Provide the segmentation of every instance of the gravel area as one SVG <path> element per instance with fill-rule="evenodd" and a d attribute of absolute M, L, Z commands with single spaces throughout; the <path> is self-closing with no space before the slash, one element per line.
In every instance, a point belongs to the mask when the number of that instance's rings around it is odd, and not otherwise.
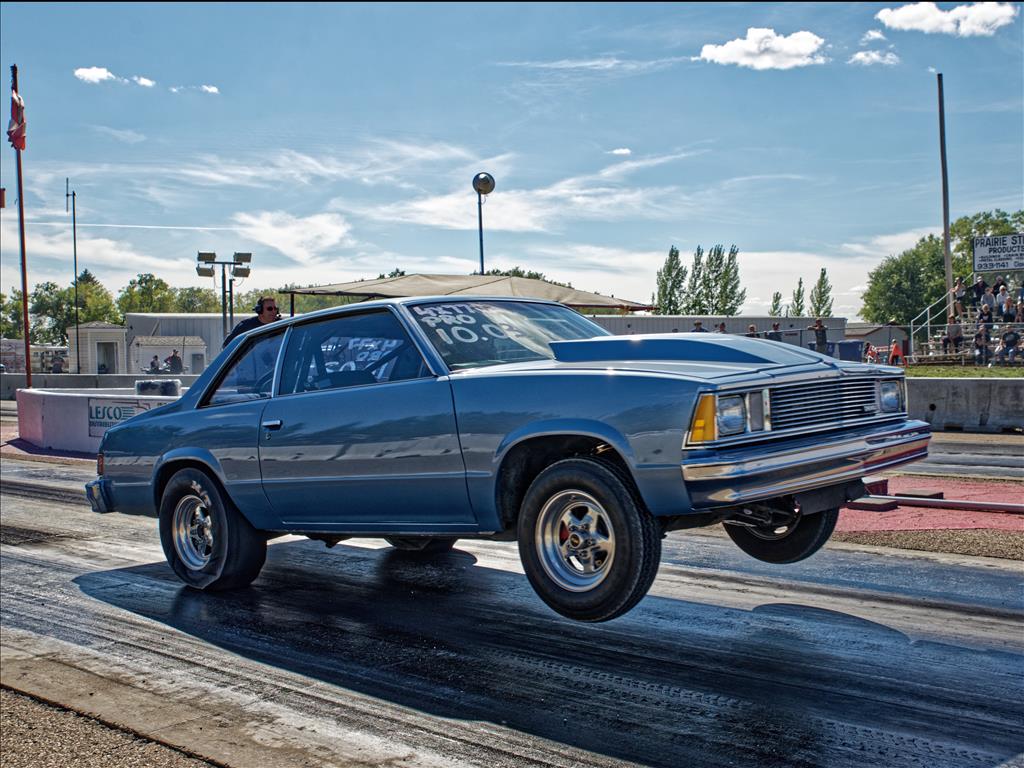
<path fill-rule="evenodd" d="M 1024 533 L 989 529 L 963 529 L 955 530 L 939 529 L 937 530 L 850 532 L 832 534 L 832 541 L 905 549 L 1017 560 L 1024 560 Z"/>
<path fill-rule="evenodd" d="M 75 712 L 45 704 L 24 695 L 5 688 L 0 690 L 0 764 L 5 768 L 92 768 L 99 766 L 114 768 L 208 768 L 214 764 L 187 756 L 173 749 L 136 736 Z"/>

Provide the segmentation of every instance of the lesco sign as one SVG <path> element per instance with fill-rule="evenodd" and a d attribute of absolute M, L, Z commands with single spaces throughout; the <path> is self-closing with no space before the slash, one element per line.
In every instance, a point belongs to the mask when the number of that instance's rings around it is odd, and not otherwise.
<path fill-rule="evenodd" d="M 139 413 L 150 409 L 151 403 L 139 400 L 124 400 L 96 399 L 90 398 L 88 404 L 89 435 L 93 437 L 101 437 L 108 428 L 123 422 Z"/>

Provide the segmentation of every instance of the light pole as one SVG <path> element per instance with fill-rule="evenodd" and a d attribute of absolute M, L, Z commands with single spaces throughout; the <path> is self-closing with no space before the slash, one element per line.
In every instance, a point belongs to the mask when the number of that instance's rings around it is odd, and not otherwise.
<path fill-rule="evenodd" d="M 228 326 L 228 286 L 226 270 L 229 265 L 232 269 L 232 295 L 234 278 L 243 278 L 249 276 L 251 269 L 250 264 L 253 255 L 249 252 L 234 252 L 231 261 L 218 261 L 215 252 L 198 252 L 196 269 L 197 275 L 204 277 L 213 277 L 215 273 L 214 266 L 219 264 L 222 268 L 221 272 L 222 328 L 225 338 L 230 330 Z"/>
<path fill-rule="evenodd" d="M 76 191 L 69 191 L 69 179 L 66 177 L 66 213 L 67 211 L 67 198 L 70 197 L 71 201 L 71 209 L 73 224 L 73 235 L 74 303 L 76 334 L 76 365 L 77 373 L 81 375 L 80 350 L 80 332 L 77 257 L 77 232 L 75 202 L 76 198 Z"/>
<path fill-rule="evenodd" d="M 480 274 L 484 275 L 484 254 L 482 220 L 482 208 L 483 196 L 490 194 L 495 189 L 495 180 L 491 174 L 484 172 L 479 172 L 473 179 L 472 185 L 478 196 L 478 216 L 480 259 Z"/>

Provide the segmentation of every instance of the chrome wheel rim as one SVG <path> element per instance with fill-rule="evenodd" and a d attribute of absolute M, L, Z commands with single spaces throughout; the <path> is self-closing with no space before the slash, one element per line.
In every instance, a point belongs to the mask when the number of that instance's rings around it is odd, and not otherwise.
<path fill-rule="evenodd" d="M 189 494 L 180 500 L 175 509 L 173 519 L 173 542 L 177 556 L 188 569 L 195 571 L 202 570 L 209 562 L 212 556 L 214 547 L 214 537 L 213 520 L 206 502 L 198 496 Z"/>
<path fill-rule="evenodd" d="M 572 592 L 585 592 L 596 588 L 609 574 L 615 555 L 615 533 L 609 514 L 594 497 L 582 491 L 573 489 L 560 492 L 549 498 L 540 511 L 536 525 L 535 544 L 544 571 L 559 587 Z"/>

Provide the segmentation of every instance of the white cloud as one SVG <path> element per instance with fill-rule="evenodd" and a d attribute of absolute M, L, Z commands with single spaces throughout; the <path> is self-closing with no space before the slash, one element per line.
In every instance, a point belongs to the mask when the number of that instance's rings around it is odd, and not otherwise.
<path fill-rule="evenodd" d="M 328 250 L 340 247 L 351 247 L 354 243 L 348 236 L 352 226 L 338 213 L 322 213 L 304 217 L 297 217 L 284 211 L 263 211 L 256 213 L 236 213 L 232 218 L 237 223 L 240 234 L 254 241 L 274 248 L 293 261 L 308 266 L 317 264 Z"/>
<path fill-rule="evenodd" d="M 610 151 L 609 154 L 616 155 L 624 156 L 628 156 L 632 154 L 631 149 L 623 147 L 624 148 L 617 148 Z"/>
<path fill-rule="evenodd" d="M 219 89 L 215 86 L 205 84 L 200 86 L 200 90 L 206 93 L 215 94 L 220 94 Z"/>
<path fill-rule="evenodd" d="M 936 74 L 937 73 L 937 69 L 933 66 L 929 66 L 927 69 L 928 72 L 932 74 Z"/>
<path fill-rule="evenodd" d="M 620 59 L 614 56 L 602 56 L 588 59 L 565 59 L 547 62 L 539 61 L 501 62 L 500 66 L 567 72 L 636 74 L 663 69 L 679 62 L 686 61 L 686 57 L 673 57 L 650 60 L 636 60 Z"/>
<path fill-rule="evenodd" d="M 805 66 L 823 64 L 829 60 L 819 52 L 826 41 L 809 31 L 799 31 L 787 36 L 777 35 L 772 28 L 748 28 L 746 38 L 733 40 L 721 45 L 708 44 L 703 46 L 699 57 L 692 58 L 725 65 L 732 64 L 757 70 L 778 69 L 783 70 Z"/>
<path fill-rule="evenodd" d="M 842 251 L 855 256 L 872 257 L 881 259 L 891 255 L 896 255 L 912 247 L 922 238 L 932 234 L 939 234 L 942 230 L 932 227 L 913 229 L 891 234 L 875 236 L 869 239 L 851 243 L 844 243 L 840 246 Z"/>
<path fill-rule="evenodd" d="M 941 10 L 934 2 L 919 2 L 895 8 L 884 8 L 874 16 L 889 29 L 919 31 L 929 34 L 942 33 L 961 37 L 978 36 L 992 36 L 999 28 L 1012 23 L 1020 9 L 1011 3 L 985 2 L 957 6 L 948 11 Z"/>
<path fill-rule="evenodd" d="M 889 66 L 894 66 L 900 63 L 900 59 L 898 55 L 892 52 L 884 52 L 872 50 L 870 51 L 861 51 L 854 54 L 846 63 L 850 64 L 864 66 L 880 65 Z"/>
<path fill-rule="evenodd" d="M 134 144 L 142 142 L 146 139 L 145 135 L 129 129 L 117 129 L 104 126 L 93 126 L 93 129 L 97 132 L 111 137 L 118 141 L 129 144 Z"/>
<path fill-rule="evenodd" d="M 860 45 L 866 45 L 875 42 L 887 40 L 883 32 L 879 30 L 868 30 L 861 39 Z"/>
<path fill-rule="evenodd" d="M 127 82 L 125 79 L 117 76 L 109 70 L 103 67 L 83 67 L 74 70 L 74 76 L 85 83 L 95 84 L 109 80 L 121 82 Z"/>
<path fill-rule="evenodd" d="M 155 81 L 145 77 L 136 75 L 131 78 L 135 83 L 143 87 L 150 88 L 156 84 Z"/>

